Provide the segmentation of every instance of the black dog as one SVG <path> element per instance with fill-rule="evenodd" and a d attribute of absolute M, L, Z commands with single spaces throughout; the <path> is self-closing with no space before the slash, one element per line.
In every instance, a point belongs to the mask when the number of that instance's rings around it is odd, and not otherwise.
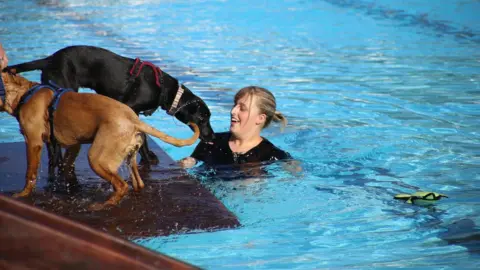
<path fill-rule="evenodd" d="M 138 114 L 151 115 L 159 106 L 185 124 L 192 122 L 198 125 L 200 129 L 200 139 L 208 142 L 214 139 L 214 133 L 210 124 L 210 113 L 209 109 L 203 100 L 191 92 L 187 87 L 180 85 L 178 80 L 172 77 L 149 62 L 143 62 L 138 59 L 127 58 L 102 48 L 90 46 L 71 46 L 62 49 L 43 59 L 6 67 L 4 70 L 13 73 L 18 73 L 35 70 L 42 70 L 41 83 L 47 84 L 52 82 L 63 88 L 70 88 L 78 92 L 79 87 L 85 87 L 93 89 L 98 93 L 117 100 L 124 103 L 130 107 Z M 142 163 L 152 164 L 159 163 L 156 155 L 148 149 L 145 139 L 140 151 Z M 53 149 L 49 146 L 49 174 L 53 177 L 53 172 L 58 165 L 60 147 Z"/>

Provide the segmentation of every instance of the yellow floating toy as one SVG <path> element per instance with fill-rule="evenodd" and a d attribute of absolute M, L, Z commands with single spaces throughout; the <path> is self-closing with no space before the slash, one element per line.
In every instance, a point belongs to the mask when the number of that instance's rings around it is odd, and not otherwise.
<path fill-rule="evenodd" d="M 448 196 L 434 192 L 429 192 L 419 191 L 412 194 L 398 194 L 393 197 L 396 199 L 403 200 L 407 203 L 421 205 L 427 205 L 432 204 L 439 200 L 443 197 L 448 198 Z"/>

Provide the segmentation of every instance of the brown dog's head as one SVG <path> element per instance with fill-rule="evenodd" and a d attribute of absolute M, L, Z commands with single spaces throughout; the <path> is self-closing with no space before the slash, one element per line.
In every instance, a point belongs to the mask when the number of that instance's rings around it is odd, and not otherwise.
<path fill-rule="evenodd" d="M 5 111 L 9 113 L 9 114 L 13 114 L 15 109 L 19 102 L 22 96 L 32 87 L 33 83 L 29 81 L 23 77 L 19 75 L 15 75 L 8 72 L 1 72 L 1 78 L 3 82 L 5 90 L 5 94 L 4 98 L 0 98 L 0 111 Z"/>

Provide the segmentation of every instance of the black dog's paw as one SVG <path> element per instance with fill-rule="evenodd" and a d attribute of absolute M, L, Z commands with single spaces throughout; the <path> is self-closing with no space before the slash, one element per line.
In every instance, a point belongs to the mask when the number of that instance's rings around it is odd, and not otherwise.
<path fill-rule="evenodd" d="M 149 161 L 151 165 L 157 165 L 159 164 L 159 160 L 157 156 L 154 152 L 150 151 L 148 153 Z"/>
<path fill-rule="evenodd" d="M 139 163 L 140 167 L 141 166 L 158 165 L 159 164 L 159 160 L 156 154 L 151 151 L 148 151 L 148 156 L 149 157 L 145 158 L 142 157 Z"/>
<path fill-rule="evenodd" d="M 64 175 L 65 190 L 67 194 L 72 195 L 79 192 L 81 188 L 80 184 L 79 183 L 75 174 L 69 174 L 65 176 Z"/>

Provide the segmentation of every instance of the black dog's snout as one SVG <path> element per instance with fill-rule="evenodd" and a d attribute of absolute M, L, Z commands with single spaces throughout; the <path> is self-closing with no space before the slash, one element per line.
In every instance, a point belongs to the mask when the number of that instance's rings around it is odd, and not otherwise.
<path fill-rule="evenodd" d="M 207 123 L 203 123 L 203 124 L 200 128 L 200 139 L 205 142 L 211 142 L 215 139 L 215 135 L 213 130 L 209 122 L 205 122 Z"/>

